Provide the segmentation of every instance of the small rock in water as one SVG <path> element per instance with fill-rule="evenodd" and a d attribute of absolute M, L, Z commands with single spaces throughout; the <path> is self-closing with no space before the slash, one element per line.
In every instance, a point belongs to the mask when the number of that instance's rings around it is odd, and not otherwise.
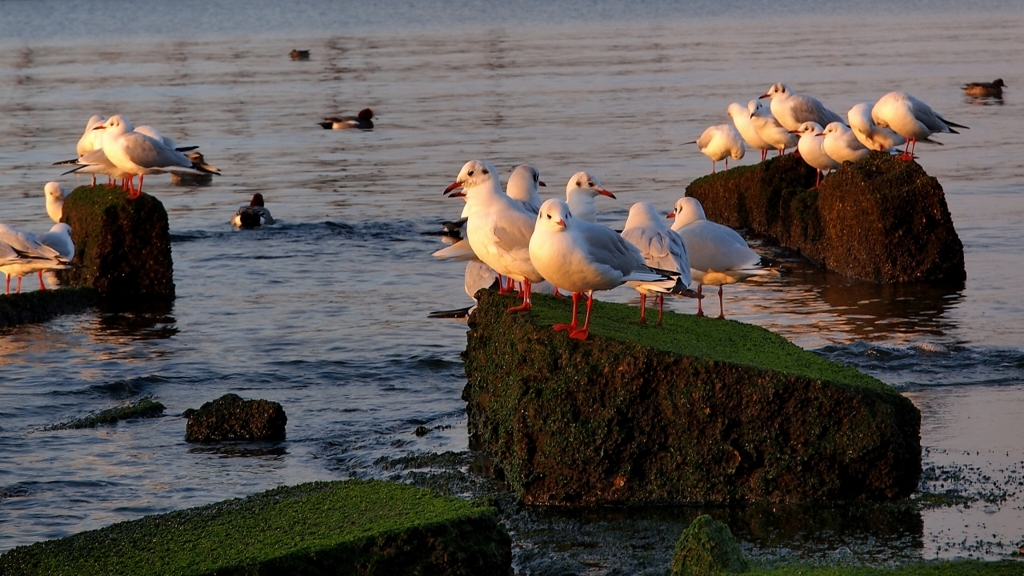
<path fill-rule="evenodd" d="M 226 394 L 216 400 L 204 404 L 197 410 L 186 410 L 182 415 L 189 419 L 186 428 L 186 441 L 199 443 L 229 441 L 269 441 L 284 440 L 287 418 L 283 409 L 279 403 L 261 399 L 257 400 L 245 400 L 234 394 Z"/>
<path fill-rule="evenodd" d="M 429 432 L 429 429 L 424 426 L 420 425 L 415 429 L 414 434 L 418 437 L 422 437 L 426 436 Z"/>
<path fill-rule="evenodd" d="M 749 570 L 749 563 L 743 554 L 729 528 L 723 523 L 717 521 L 708 515 L 700 515 L 684 531 L 676 545 L 672 563 L 671 576 L 693 576 L 723 573 L 741 573 Z"/>

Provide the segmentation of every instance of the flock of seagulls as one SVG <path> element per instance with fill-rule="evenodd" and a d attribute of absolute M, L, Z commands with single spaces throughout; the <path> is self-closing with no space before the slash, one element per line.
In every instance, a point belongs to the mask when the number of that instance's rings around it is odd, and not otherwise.
<path fill-rule="evenodd" d="M 654 295 L 658 304 L 658 325 L 662 322 L 664 296 L 701 298 L 702 285 L 722 286 L 771 271 L 734 230 L 707 221 L 700 204 L 694 198 L 682 198 L 668 217 L 676 218 L 671 229 L 653 206 L 643 201 L 633 204 L 621 233 L 595 222 L 597 196 L 614 197 L 595 176 L 583 171 L 572 175 L 566 186 L 566 199 L 550 198 L 540 203 L 539 186 L 544 185 L 534 167 L 524 164 L 514 168 L 503 192 L 497 170 L 488 162 L 473 159 L 464 165 L 456 178 L 443 192 L 450 197 L 463 197 L 465 204 L 460 219 L 446 224 L 452 244 L 433 253 L 434 257 L 466 261 L 465 289 L 472 298 L 477 290 L 497 284 L 501 293 L 511 292 L 518 282 L 521 303 L 507 310 L 518 313 L 532 308 L 531 294 L 539 289 L 558 295 L 560 290 L 572 294 L 573 310 L 571 322 L 555 325 L 554 330 L 566 330 L 572 339 L 587 339 L 594 291 L 609 290 L 627 283 L 641 295 L 640 323 L 646 323 L 646 297 Z M 577 318 L 580 299 L 586 298 L 586 312 L 582 326 Z M 454 316 L 467 310 L 434 313 L 434 317 Z M 720 290 L 720 317 L 724 319 Z M 696 280 L 698 291 L 688 288 Z"/>
<path fill-rule="evenodd" d="M 47 215 L 56 223 L 48 231 L 37 235 L 0 223 L 0 271 L 6 275 L 6 295 L 11 293 L 10 285 L 12 278 L 17 278 L 16 292 L 20 294 L 23 276 L 38 273 L 40 290 L 46 289 L 42 273 L 69 268 L 75 252 L 70 226 L 61 222 L 63 202 L 69 191 L 60 187 L 57 182 L 48 182 L 44 188 Z"/>
<path fill-rule="evenodd" d="M 701 151 L 712 160 L 712 173 L 716 172 L 716 162 L 725 159 L 727 169 L 729 157 L 738 160 L 743 158 L 747 146 L 761 151 L 761 162 L 767 158 L 768 151 L 774 149 L 781 155 L 788 149 L 796 148 L 803 159 L 818 172 L 815 188 L 819 186 L 823 173 L 837 169 L 846 161 L 854 162 L 867 156 L 870 150 L 897 153 L 897 147 L 906 145 L 900 157 L 907 160 L 913 158 L 917 140 L 935 143 L 929 136 L 939 133 L 959 133 L 953 128 L 968 128 L 944 118 L 922 101 L 904 92 L 889 92 L 874 103 L 859 103 L 850 109 L 845 119 L 825 106 L 816 98 L 794 92 L 785 83 L 776 83 L 745 107 L 738 103 L 731 103 L 726 110 L 733 123 L 710 126 L 695 142 Z M 1002 79 L 990 83 L 973 83 L 963 87 L 967 94 L 984 95 L 1002 94 Z M 770 97 L 770 105 L 766 108 L 760 101 Z"/>

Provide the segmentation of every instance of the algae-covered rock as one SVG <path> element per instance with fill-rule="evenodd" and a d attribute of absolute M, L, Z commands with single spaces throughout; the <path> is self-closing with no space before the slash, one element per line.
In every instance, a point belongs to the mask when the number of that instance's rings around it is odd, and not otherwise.
<path fill-rule="evenodd" d="M 0 556 L 0 574 L 25 576 L 242 575 L 378 575 L 406 574 L 468 576 L 508 576 L 511 568 L 511 539 L 497 521 L 494 509 L 454 498 L 442 497 L 407 485 L 385 482 L 346 481 L 342 482 L 318 482 L 274 489 L 260 494 L 121 523 L 59 539 L 15 548 Z"/>
<path fill-rule="evenodd" d="M 164 405 L 149 396 L 145 396 L 119 406 L 107 409 L 51 427 L 52 430 L 75 429 L 87 428 L 113 424 L 124 420 L 142 418 L 153 418 L 162 416 L 165 409 Z"/>
<path fill-rule="evenodd" d="M 205 403 L 197 410 L 188 410 L 183 415 L 188 418 L 186 429 L 186 441 L 201 443 L 228 441 L 276 441 L 285 439 L 286 415 L 280 403 L 261 399 L 255 400 L 244 400 L 237 395 L 229 393 L 213 401 Z"/>
<path fill-rule="evenodd" d="M 701 576 L 734 573 L 743 573 L 749 569 L 749 564 L 728 527 L 724 524 L 715 520 L 710 515 L 700 515 L 688 526 L 677 542 L 672 562 L 671 576 Z"/>
<path fill-rule="evenodd" d="M 62 314 L 80 313 L 97 304 L 98 298 L 97 292 L 90 288 L 64 288 L 57 290 L 52 290 L 25 292 L 21 294 L 0 295 L 0 328 L 27 323 L 43 322 Z"/>
<path fill-rule="evenodd" d="M 76 252 L 70 269 L 58 272 L 58 277 L 62 285 L 94 287 L 106 302 L 126 305 L 167 303 L 174 298 L 173 270 L 167 214 L 161 202 L 147 193 L 129 201 L 126 192 L 118 188 L 99 185 L 94 187 L 82 186 L 77 188 L 64 200 L 62 221 L 71 226 Z"/>
<path fill-rule="evenodd" d="M 870 156 L 856 163 L 846 163 L 834 173 L 824 178 L 818 190 L 809 190 L 814 181 L 814 171 L 800 158 L 790 154 L 756 165 L 737 168 L 695 180 L 688 186 L 686 194 L 701 202 L 709 219 L 737 228 L 746 228 L 769 237 L 828 269 L 856 278 L 882 283 L 922 282 L 960 284 L 966 279 L 962 244 L 954 228 L 941 186 L 915 162 L 902 161 L 888 154 L 873 152 Z"/>
<path fill-rule="evenodd" d="M 551 325 L 568 319 L 571 303 L 539 295 L 530 314 L 508 314 L 509 300 L 482 290 L 463 355 L 468 381 L 463 393 L 473 440 L 492 457 L 496 471 L 526 503 L 554 505 L 791 502 L 903 498 L 914 492 L 921 474 L 920 411 L 896 390 L 854 369 L 812 354 L 761 328 L 732 321 L 666 313 L 663 327 L 637 324 L 635 307 L 602 302 L 594 303 L 589 340 L 581 342 L 551 330 Z"/>

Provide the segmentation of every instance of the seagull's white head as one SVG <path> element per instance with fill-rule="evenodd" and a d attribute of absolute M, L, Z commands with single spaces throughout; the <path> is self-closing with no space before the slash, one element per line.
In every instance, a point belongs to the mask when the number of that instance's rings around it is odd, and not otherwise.
<path fill-rule="evenodd" d="M 496 169 L 490 164 L 484 161 L 476 160 L 472 160 L 465 163 L 460 172 L 456 180 L 446 188 L 445 194 L 450 194 L 451 197 L 458 197 L 465 196 L 468 190 L 481 185 L 489 183 L 496 186 L 498 181 Z M 462 191 L 455 191 L 461 187 Z"/>
<path fill-rule="evenodd" d="M 66 195 L 66 193 L 59 183 L 54 181 L 50 181 L 44 186 L 44 190 L 47 197 L 56 200 L 63 200 Z"/>
<path fill-rule="evenodd" d="M 818 133 L 818 135 L 825 136 L 832 134 L 842 134 L 849 131 L 845 124 L 838 122 L 831 122 L 826 126 L 822 132 Z"/>
<path fill-rule="evenodd" d="M 783 83 L 775 83 L 762 95 L 758 99 L 767 97 L 774 98 L 778 96 L 786 95 L 790 93 L 789 89 L 787 85 Z"/>
<path fill-rule="evenodd" d="M 751 118 L 755 116 L 767 117 L 772 115 L 771 114 L 770 110 L 761 103 L 760 100 L 750 100 L 747 106 L 747 109 Z"/>
<path fill-rule="evenodd" d="M 624 228 L 632 228 L 650 225 L 657 226 L 663 226 L 656 209 L 651 204 L 644 202 L 637 202 L 631 206 L 629 212 Z"/>
<path fill-rule="evenodd" d="M 121 115 L 114 115 L 109 118 L 102 124 L 93 129 L 105 129 L 108 134 L 122 134 L 134 131 L 134 127 L 130 121 L 125 117 Z"/>
<path fill-rule="evenodd" d="M 65 223 L 58 223 L 51 227 L 50 232 L 56 233 L 60 233 L 66 235 L 70 238 L 72 231 L 71 227 Z"/>
<path fill-rule="evenodd" d="M 592 197 L 596 197 L 596 195 L 604 195 L 612 198 L 616 198 L 611 192 L 603 188 L 599 179 L 586 172 L 581 171 L 573 175 L 569 180 L 566 187 L 566 194 L 574 193 L 578 190 Z"/>
<path fill-rule="evenodd" d="M 566 202 L 558 198 L 550 198 L 543 203 L 538 214 L 536 228 L 549 231 L 559 232 L 564 231 L 571 225 L 572 217 L 570 210 Z"/>
<path fill-rule="evenodd" d="M 538 186 L 547 186 L 544 182 L 539 179 L 539 170 L 528 164 L 522 164 L 515 167 L 509 177 L 506 189 L 509 195 L 518 200 L 528 200 L 530 190 L 536 191 Z M 522 199 L 520 196 L 526 196 Z"/>
<path fill-rule="evenodd" d="M 676 219 L 672 227 L 677 228 L 698 220 L 707 220 L 703 207 L 697 199 L 690 197 L 681 197 L 675 204 L 673 210 L 666 216 L 670 218 Z"/>
<path fill-rule="evenodd" d="M 811 133 L 816 135 L 822 132 L 822 128 L 819 123 L 813 122 L 803 122 L 794 133 L 799 134 L 802 136 Z"/>

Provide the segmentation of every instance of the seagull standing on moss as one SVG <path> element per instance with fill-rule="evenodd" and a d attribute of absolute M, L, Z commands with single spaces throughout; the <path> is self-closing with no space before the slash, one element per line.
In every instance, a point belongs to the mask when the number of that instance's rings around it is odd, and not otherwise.
<path fill-rule="evenodd" d="M 841 164 L 845 162 L 855 162 L 865 158 L 869 155 L 869 151 L 845 124 L 838 122 L 833 122 L 826 126 L 824 130 L 817 135 L 823 137 L 822 146 L 825 153 L 833 160 Z"/>
<path fill-rule="evenodd" d="M 631 206 L 627 220 L 621 233 L 622 237 L 639 249 L 644 258 L 646 265 L 654 269 L 676 272 L 680 275 L 673 280 L 653 283 L 639 282 L 629 282 L 640 294 L 640 323 L 646 323 L 645 312 L 647 295 L 655 295 L 658 303 L 658 325 L 662 324 L 664 294 L 669 293 L 682 296 L 693 293 L 687 288 L 691 281 L 690 263 L 686 247 L 682 239 L 665 225 L 653 206 L 643 201 Z"/>
<path fill-rule="evenodd" d="M 58 182 L 52 181 L 47 183 L 44 187 L 45 198 L 47 214 L 55 223 L 59 223 L 62 216 L 63 204 L 65 199 L 71 192 L 64 188 Z"/>
<path fill-rule="evenodd" d="M 727 107 L 727 113 L 733 121 L 735 128 L 749 147 L 761 150 L 761 162 L 766 161 L 768 150 L 775 147 L 763 139 L 752 122 L 752 116 L 749 106 L 745 107 L 738 103 L 733 102 Z"/>
<path fill-rule="evenodd" d="M 532 283 L 544 280 L 531 261 L 529 250 L 535 219 L 523 206 L 502 191 L 496 170 L 490 163 L 472 159 L 464 165 L 455 181 L 446 188 L 444 193 L 453 197 L 465 197 L 466 231 L 470 247 L 479 259 L 497 273 L 522 283 L 523 287 L 523 300 L 522 305 L 508 308 L 510 312 L 529 310 L 533 306 L 530 298 Z"/>
<path fill-rule="evenodd" d="M 724 159 L 727 170 L 729 155 L 736 160 L 742 159 L 745 153 L 744 142 L 739 132 L 730 124 L 722 124 L 707 128 L 697 140 L 689 143 L 696 143 L 702 153 L 711 158 L 713 168 L 712 173 L 716 173 L 716 162 Z"/>
<path fill-rule="evenodd" d="M 7 276 L 6 283 L 6 293 L 10 295 L 10 281 L 12 277 L 18 277 L 17 292 L 20 293 L 23 276 L 36 272 L 48 270 L 63 269 L 68 267 L 68 259 L 62 257 L 58 251 L 41 243 L 34 235 L 13 228 L 4 224 L 0 224 L 0 245 L 7 247 L 0 250 L 0 270 Z M 40 290 L 46 289 L 40 276 Z"/>
<path fill-rule="evenodd" d="M 770 107 L 772 114 L 782 126 L 791 131 L 797 131 L 804 122 L 814 122 L 823 126 L 833 122 L 842 122 L 843 118 L 834 112 L 828 109 L 818 100 L 812 97 L 792 92 L 786 83 L 776 83 L 757 99 L 771 98 Z"/>
<path fill-rule="evenodd" d="M 759 255 L 751 249 L 743 238 L 734 229 L 708 220 L 699 201 L 694 198 L 683 197 L 676 202 L 668 217 L 675 218 L 672 228 L 686 244 L 693 278 L 698 284 L 698 293 L 702 292 L 702 285 L 719 286 L 720 313 L 719 317 L 724 319 L 723 286 L 741 281 L 752 276 L 772 273 L 771 269 L 763 266 Z M 698 316 L 704 316 L 700 299 L 698 300 Z"/>
<path fill-rule="evenodd" d="M 758 100 L 751 100 L 748 104 L 748 110 L 750 114 L 750 121 L 760 137 L 778 151 L 780 155 L 784 154 L 786 149 L 797 147 L 798 137 L 792 134 L 773 117 L 769 109 Z"/>
<path fill-rule="evenodd" d="M 850 109 L 847 116 L 851 130 L 860 142 L 869 150 L 880 151 L 888 151 L 904 144 L 907 140 L 890 129 L 876 125 L 871 116 L 872 103 L 859 103 Z"/>
<path fill-rule="evenodd" d="M 552 284 L 573 293 L 573 316 L 570 324 L 555 324 L 554 330 L 568 330 L 570 338 L 582 340 L 587 339 L 594 290 L 609 290 L 627 282 L 655 283 L 668 281 L 670 286 L 675 280 L 646 266 L 643 256 L 637 248 L 609 228 L 574 218 L 565 202 L 556 198 L 545 200 L 542 205 L 529 246 L 529 255 L 539 273 Z M 588 293 L 587 310 L 584 325 L 580 328 L 577 322 L 578 300 L 583 291 Z"/>
<path fill-rule="evenodd" d="M 800 137 L 797 147 L 801 157 L 806 163 L 817 170 L 817 176 L 815 185 L 813 189 L 817 189 L 820 184 L 823 171 L 839 169 L 840 164 L 830 157 L 823 148 L 824 138 L 821 134 L 823 128 L 815 122 L 804 122 L 796 132 Z"/>
<path fill-rule="evenodd" d="M 932 133 L 959 133 L 951 127 L 968 129 L 968 127 L 948 121 L 937 113 L 922 101 L 908 94 L 900 92 L 890 92 L 878 100 L 873 107 L 871 113 L 873 121 L 879 126 L 887 127 L 907 139 L 907 144 L 901 159 L 912 160 L 917 140 L 927 140 Z"/>

